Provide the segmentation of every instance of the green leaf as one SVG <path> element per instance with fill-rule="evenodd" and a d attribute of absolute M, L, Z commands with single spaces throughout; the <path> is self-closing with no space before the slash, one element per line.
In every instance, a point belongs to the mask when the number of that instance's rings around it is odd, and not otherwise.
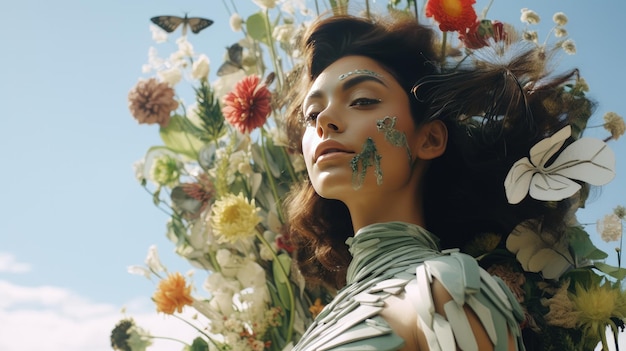
<path fill-rule="evenodd" d="M 198 108 L 198 117 L 200 118 L 203 130 L 200 135 L 196 135 L 202 140 L 207 143 L 215 141 L 225 134 L 227 130 L 224 117 L 223 117 L 219 103 L 215 97 L 210 85 L 205 81 L 203 80 L 199 88 L 195 89 L 196 95 L 196 100 Z"/>
<path fill-rule="evenodd" d="M 578 227 L 571 227 L 567 229 L 566 233 L 568 237 L 570 245 L 573 250 L 575 255 L 580 258 L 584 258 L 592 260 L 597 260 L 606 258 L 608 255 L 604 252 L 596 247 L 592 242 L 587 232 L 581 227 L 577 226 Z"/>
<path fill-rule="evenodd" d="M 199 337 L 195 338 L 192 343 L 188 348 L 189 351 L 207 351 L 209 350 L 209 346 L 207 342 L 203 339 Z"/>
<path fill-rule="evenodd" d="M 598 274 L 590 267 L 583 267 L 571 270 L 567 272 L 562 276 L 560 280 L 563 281 L 569 278 L 572 282 L 569 287 L 569 292 L 575 292 L 576 284 L 580 284 L 582 287 L 587 288 L 600 284 L 604 278 Z"/>
<path fill-rule="evenodd" d="M 174 115 L 166 127 L 161 127 L 160 134 L 162 140 L 169 149 L 177 153 L 184 155 L 193 159 L 197 159 L 198 150 L 205 144 L 190 133 L 185 127 L 184 117 L 178 115 Z"/>
<path fill-rule="evenodd" d="M 626 276 L 626 268 L 620 268 L 600 262 L 598 262 L 594 264 L 597 269 L 606 274 L 619 280 L 623 280 Z"/>
<path fill-rule="evenodd" d="M 161 189 L 160 187 L 153 193 L 152 200 L 154 205 L 158 207 L 160 203 L 160 193 Z"/>
<path fill-rule="evenodd" d="M 274 260 L 272 265 L 274 281 L 279 297 L 283 306 L 289 307 L 290 295 L 286 284 L 290 284 L 288 277 L 290 271 L 291 259 L 286 253 L 278 255 L 278 260 Z M 283 269 L 280 269 L 282 265 Z"/>
<path fill-rule="evenodd" d="M 254 39 L 262 42 L 269 46 L 269 42 L 268 38 L 271 38 L 271 33 L 267 33 L 266 22 L 266 15 L 262 12 L 258 12 L 248 17 L 246 21 L 246 27 L 250 36 Z"/>

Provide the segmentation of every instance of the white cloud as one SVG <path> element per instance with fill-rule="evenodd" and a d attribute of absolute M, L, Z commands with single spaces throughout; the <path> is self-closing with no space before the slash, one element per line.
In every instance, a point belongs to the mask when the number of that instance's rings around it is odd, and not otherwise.
<path fill-rule="evenodd" d="M 38 351 L 43 349 L 53 351 L 111 351 L 110 334 L 116 323 L 124 317 L 120 311 L 123 306 L 116 306 L 112 304 L 93 302 L 64 288 L 49 286 L 29 287 L 19 286 L 7 281 L 0 280 L 0 351 Z M 148 331 L 153 335 L 173 337 L 188 342 L 197 336 L 197 332 L 183 322 L 175 318 L 156 313 L 150 300 L 147 296 L 145 300 L 129 301 L 126 307 L 126 316 L 134 319 L 137 325 Z M 165 340 L 155 340 L 149 351 L 165 351 L 182 349 L 182 344 Z"/>
<path fill-rule="evenodd" d="M 30 272 L 31 268 L 30 264 L 18 262 L 13 254 L 0 252 L 0 272 L 15 273 L 23 273 Z"/>

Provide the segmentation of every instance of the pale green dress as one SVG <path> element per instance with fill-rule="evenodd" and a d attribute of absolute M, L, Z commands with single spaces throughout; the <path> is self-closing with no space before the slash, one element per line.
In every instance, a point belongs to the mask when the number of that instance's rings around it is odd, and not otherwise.
<path fill-rule="evenodd" d="M 507 350 L 509 330 L 517 342 L 518 350 L 524 350 L 519 324 L 523 317 L 523 311 L 510 291 L 499 278 L 493 277 L 479 266 L 473 257 L 455 251 L 443 252 L 439 250 L 436 237 L 419 226 L 400 222 L 390 222 L 370 225 L 359 230 L 355 236 L 347 241 L 353 259 L 347 271 L 347 286 L 341 290 L 333 301 L 326 306 L 292 351 L 391 351 L 400 349 L 404 344 L 404 340 L 395 334 L 385 320 L 379 315 L 383 308 L 387 297 L 407 292 L 412 296 L 418 296 L 413 303 L 418 319 L 418 325 L 425 335 L 430 350 L 455 350 L 457 346 L 464 351 L 479 350 L 462 306 L 467 305 L 475 312 L 485 329 L 496 351 Z M 444 305 L 447 319 L 435 312 L 429 284 L 435 278 L 441 282 L 453 299 Z"/>

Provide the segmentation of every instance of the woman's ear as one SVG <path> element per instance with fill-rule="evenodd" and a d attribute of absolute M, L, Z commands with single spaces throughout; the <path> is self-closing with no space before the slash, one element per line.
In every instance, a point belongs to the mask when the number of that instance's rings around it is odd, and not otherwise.
<path fill-rule="evenodd" d="M 437 120 L 428 122 L 419 127 L 418 136 L 418 142 L 416 146 L 415 154 L 419 159 L 428 160 L 436 158 L 440 156 L 445 152 L 447 144 L 448 133 L 446 125 L 441 120 Z"/>

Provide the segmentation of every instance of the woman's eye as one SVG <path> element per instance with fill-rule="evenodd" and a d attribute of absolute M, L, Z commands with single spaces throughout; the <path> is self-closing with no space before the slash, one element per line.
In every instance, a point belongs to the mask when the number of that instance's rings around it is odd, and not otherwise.
<path fill-rule="evenodd" d="M 350 105 L 351 106 L 366 106 L 380 103 L 381 101 L 381 99 L 361 98 L 357 98 L 359 99 L 355 99 Z"/>
<path fill-rule="evenodd" d="M 319 113 L 320 112 L 310 112 L 304 116 L 304 123 L 309 124 L 315 123 L 316 120 Z"/>

